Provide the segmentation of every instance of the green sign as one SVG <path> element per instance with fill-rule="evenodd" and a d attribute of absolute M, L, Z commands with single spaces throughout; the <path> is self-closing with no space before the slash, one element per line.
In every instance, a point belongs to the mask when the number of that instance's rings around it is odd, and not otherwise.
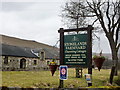
<path fill-rule="evenodd" d="M 65 35 L 64 38 L 64 64 L 67 65 L 76 65 L 87 66 L 87 61 L 88 63 L 87 59 L 88 61 L 87 56 L 87 42 L 88 38 L 87 40 L 87 34 L 78 34 L 74 35 Z"/>

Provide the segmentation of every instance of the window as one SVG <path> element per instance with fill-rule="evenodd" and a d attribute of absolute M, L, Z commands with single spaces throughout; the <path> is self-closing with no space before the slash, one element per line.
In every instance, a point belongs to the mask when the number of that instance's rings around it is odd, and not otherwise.
<path fill-rule="evenodd" d="M 4 64 L 8 64 L 8 56 L 5 56 L 4 60 Z"/>
<path fill-rule="evenodd" d="M 34 60 L 34 65 L 37 65 L 37 60 Z"/>

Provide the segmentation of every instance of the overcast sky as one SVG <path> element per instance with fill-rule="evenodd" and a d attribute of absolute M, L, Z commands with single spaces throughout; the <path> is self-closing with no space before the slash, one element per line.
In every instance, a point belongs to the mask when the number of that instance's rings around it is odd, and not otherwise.
<path fill-rule="evenodd" d="M 59 16 L 61 13 L 61 6 L 65 4 L 63 3 L 67 0 L 1 0 L 0 5 L 0 30 L 1 28 L 0 34 L 2 34 L 6 35 L 23 39 L 31 40 L 35 40 L 36 41 L 54 46 L 55 44 L 59 39 L 58 29 L 62 27 L 63 28 L 65 28 L 62 23 L 61 21 L 61 17 Z M 98 51 L 103 50 L 103 52 L 109 53 L 110 51 L 108 43 L 106 39 L 103 34 L 102 34 L 97 35 L 101 38 L 100 42 L 97 41 L 99 40 L 94 41 L 93 51 L 96 52 L 100 52 Z M 101 44 L 100 47 L 102 48 L 98 48 L 99 46 L 99 42 Z"/>

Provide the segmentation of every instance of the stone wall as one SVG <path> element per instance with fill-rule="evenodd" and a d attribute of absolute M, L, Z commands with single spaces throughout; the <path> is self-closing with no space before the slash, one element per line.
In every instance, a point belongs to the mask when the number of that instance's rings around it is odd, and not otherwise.
<path fill-rule="evenodd" d="M 6 70 L 11 70 L 9 71 L 14 70 L 12 71 L 17 70 L 39 70 L 48 68 L 47 61 L 48 60 L 41 60 L 38 58 L 32 58 L 18 57 L 13 57 L 9 56 L 8 59 L 8 63 L 6 64 L 5 65 L 4 60 L 5 56 L 2 56 L 2 67 L 1 67 L 3 71 Z M 24 59 L 26 61 L 23 62 L 20 60 Z"/>

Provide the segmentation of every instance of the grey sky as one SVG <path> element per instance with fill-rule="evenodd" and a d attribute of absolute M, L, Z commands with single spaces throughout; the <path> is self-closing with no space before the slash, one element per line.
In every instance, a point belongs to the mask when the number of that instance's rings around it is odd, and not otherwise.
<path fill-rule="evenodd" d="M 26 39 L 35 40 L 41 42 L 50 44 L 54 44 L 58 37 L 58 35 L 57 31 L 60 27 L 61 21 L 60 22 L 60 17 L 58 15 L 60 14 L 60 10 L 59 8 L 61 5 L 61 3 L 57 2 L 2 2 L 2 34 L 10 35 L 21 38 Z M 50 38 L 52 39 L 51 42 L 48 42 Z"/>
<path fill-rule="evenodd" d="M 59 16 L 61 12 L 61 5 L 63 5 L 65 0 L 2 0 L 0 8 L 1 7 L 2 7 L 0 11 L 1 11 L 0 14 L 1 17 L 0 18 L 2 21 L 0 22 L 0 26 L 1 30 L 0 34 L 2 34 L 6 35 L 20 38 L 30 40 L 34 40 L 43 43 L 48 44 L 53 46 L 59 39 L 58 29 L 62 27 L 63 29 L 64 27 L 61 21 L 61 17 L 59 17 Z M 101 49 L 103 49 L 103 52 L 110 52 L 109 47 L 105 38 L 102 37 L 104 37 L 103 34 L 99 34 L 98 36 L 101 36 Z M 99 52 L 98 48 L 99 42 L 97 41 L 95 41 L 95 45 L 93 47 L 93 51 L 95 51 Z"/>

